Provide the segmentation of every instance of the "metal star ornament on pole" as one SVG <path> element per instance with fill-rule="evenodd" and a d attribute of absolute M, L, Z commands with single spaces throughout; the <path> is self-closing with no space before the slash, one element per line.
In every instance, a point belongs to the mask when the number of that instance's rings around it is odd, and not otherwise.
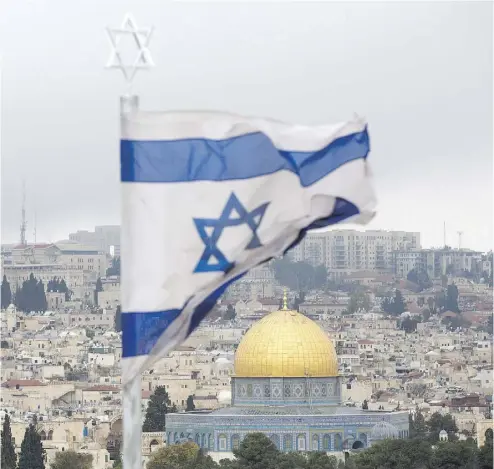
<path fill-rule="evenodd" d="M 134 20 L 130 14 L 126 14 L 120 28 L 106 28 L 112 48 L 111 55 L 106 68 L 120 70 L 123 74 L 127 87 L 126 93 L 120 97 L 120 116 L 137 111 L 139 107 L 139 97 L 130 93 L 133 81 L 138 70 L 148 70 L 155 66 L 148 48 L 153 28 L 138 28 Z M 139 375 L 127 385 L 123 387 L 122 393 L 123 407 L 123 469 L 142 469 L 141 435 L 142 431 L 141 396 L 141 376 Z M 130 36 L 133 40 L 136 50 L 135 59 L 130 63 L 126 63 L 122 55 L 122 39 Z M 126 373 L 125 366 L 122 366 L 122 375 Z M 121 216 L 126 217 L 125 212 Z"/>

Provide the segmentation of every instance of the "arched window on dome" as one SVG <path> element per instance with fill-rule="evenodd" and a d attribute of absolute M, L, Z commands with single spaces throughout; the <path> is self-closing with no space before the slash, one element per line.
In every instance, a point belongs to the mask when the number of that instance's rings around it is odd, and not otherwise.
<path fill-rule="evenodd" d="M 206 448 L 206 434 L 203 433 L 201 436 L 201 448 Z"/>
<path fill-rule="evenodd" d="M 323 437 L 323 442 L 322 449 L 325 451 L 330 451 L 331 449 L 331 437 L 329 434 L 325 434 Z"/>
<path fill-rule="evenodd" d="M 297 437 L 297 450 L 300 451 L 306 451 L 306 438 L 305 434 L 299 434 Z"/>
<path fill-rule="evenodd" d="M 41 441 L 43 441 L 47 439 L 46 436 L 46 432 L 43 430 L 39 433 Z"/>
<path fill-rule="evenodd" d="M 368 445 L 368 437 L 366 433 L 359 433 L 358 437 L 358 441 L 359 440 L 363 443 L 364 447 L 367 447 Z"/>
<path fill-rule="evenodd" d="M 312 450 L 315 451 L 319 451 L 319 435 L 315 434 L 312 437 Z"/>
<path fill-rule="evenodd" d="M 212 434 L 208 434 L 208 446 L 209 450 L 214 450 L 214 443 L 213 436 Z"/>
<path fill-rule="evenodd" d="M 293 451 L 293 436 L 290 434 L 285 434 L 283 437 L 283 449 L 286 451 Z"/>
<path fill-rule="evenodd" d="M 334 447 L 335 451 L 342 451 L 343 447 L 343 441 L 341 433 L 336 433 L 334 439 Z"/>
<path fill-rule="evenodd" d="M 199 447 L 200 445 L 200 434 L 196 433 L 195 436 L 195 442 Z"/>
<path fill-rule="evenodd" d="M 174 434 L 173 443 L 178 443 L 179 437 L 178 433 L 176 431 Z"/>
<path fill-rule="evenodd" d="M 239 449 L 240 445 L 240 436 L 237 434 L 235 434 L 231 436 L 231 449 L 234 450 Z"/>
<path fill-rule="evenodd" d="M 225 434 L 222 434 L 218 435 L 218 450 L 221 451 L 226 451 L 227 449 L 227 437 Z"/>
<path fill-rule="evenodd" d="M 279 435 L 275 434 L 271 434 L 269 437 L 278 450 L 280 449 L 280 439 Z"/>

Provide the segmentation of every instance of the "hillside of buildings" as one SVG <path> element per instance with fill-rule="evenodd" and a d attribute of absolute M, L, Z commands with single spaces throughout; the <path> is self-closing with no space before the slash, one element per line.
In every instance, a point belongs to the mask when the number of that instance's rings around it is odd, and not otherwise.
<path fill-rule="evenodd" d="M 234 354 L 245 333 L 259 320 L 282 307 L 283 293 L 286 289 L 290 308 L 317 322 L 335 346 L 343 407 L 374 413 L 409 412 L 412 428 L 418 414 L 423 421 L 428 438 L 467 443 L 482 449 L 492 428 L 493 340 L 492 254 L 453 248 L 421 249 L 420 233 L 336 230 L 309 235 L 283 258 L 255 268 L 229 288 L 203 324 L 190 338 L 141 377 L 143 419 L 158 390 L 167 392 L 168 409 L 184 414 L 229 409 L 232 404 L 231 378 L 234 374 Z M 1 421 L 8 415 L 15 452 L 19 455 L 27 427 L 34 422 L 45 452 L 47 465 L 56 463 L 63 451 L 92 455 L 91 468 L 107 469 L 119 463 L 122 433 L 120 270 L 120 239 L 118 227 L 96 227 L 95 232 L 77 231 L 61 242 L 2 246 L 1 377 Z M 152 460 L 153 453 L 173 446 L 164 418 L 161 424 L 146 427 L 141 441 L 145 464 Z M 340 462 L 354 449 L 334 446 L 331 451 Z M 185 440 L 195 441 L 195 435 L 184 435 Z"/>

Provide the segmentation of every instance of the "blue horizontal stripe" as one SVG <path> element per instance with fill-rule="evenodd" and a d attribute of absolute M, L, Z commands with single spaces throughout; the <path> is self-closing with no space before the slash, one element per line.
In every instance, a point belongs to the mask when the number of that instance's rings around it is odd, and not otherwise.
<path fill-rule="evenodd" d="M 122 357 L 127 358 L 150 354 L 157 341 L 170 325 L 181 313 L 181 308 L 155 312 L 123 312 L 122 317 L 123 344 Z M 316 221 L 301 231 L 295 243 L 290 246 L 290 250 L 303 239 L 307 231 L 332 225 L 359 213 L 358 208 L 350 202 L 344 199 L 338 198 L 331 215 Z M 230 284 L 241 278 L 246 272 L 226 282 L 213 292 L 194 310 L 187 336 L 191 334 L 214 306 L 216 302 Z"/>
<path fill-rule="evenodd" d="M 198 139 L 188 139 L 172 141 L 143 141 L 121 140 L 121 182 L 166 183 L 177 182 L 238 180 L 267 175 L 283 170 L 288 170 L 299 176 L 301 184 L 305 187 L 314 183 L 339 167 L 353 160 L 366 157 L 370 149 L 368 134 L 366 130 L 339 138 L 320 150 L 311 152 L 285 151 L 278 150 L 264 133 L 254 133 L 222 140 Z"/>

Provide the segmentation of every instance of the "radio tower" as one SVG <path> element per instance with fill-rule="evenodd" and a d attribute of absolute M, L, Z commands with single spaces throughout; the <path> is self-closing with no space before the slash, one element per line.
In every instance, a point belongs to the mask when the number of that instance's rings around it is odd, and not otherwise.
<path fill-rule="evenodd" d="M 25 183 L 23 180 L 22 197 L 21 219 L 20 234 L 20 242 L 22 246 L 26 246 L 27 245 L 26 238 L 26 232 L 27 226 L 25 208 L 26 193 L 25 188 Z"/>
<path fill-rule="evenodd" d="M 458 250 L 461 250 L 461 246 L 462 236 L 463 232 L 461 231 L 459 231 L 457 232 L 458 236 Z"/>

